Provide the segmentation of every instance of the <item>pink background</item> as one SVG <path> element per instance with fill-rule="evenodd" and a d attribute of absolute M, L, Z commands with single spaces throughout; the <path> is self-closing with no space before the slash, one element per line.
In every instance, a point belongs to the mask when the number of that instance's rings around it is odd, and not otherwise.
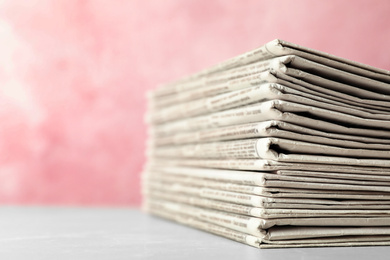
<path fill-rule="evenodd" d="M 196 71 L 233 56 L 252 49 L 275 38 L 279 38 L 386 69 L 390 69 L 390 0 L 351 0 L 314 1 L 310 0 L 278 1 L 239 1 L 187 0 L 83 1 L 57 0 L 40 1 L 2 0 L 0 4 L 0 203 L 106 205 L 139 205 L 141 198 L 139 184 L 144 157 L 145 129 L 143 118 L 145 107 L 145 91 L 157 85 Z"/>

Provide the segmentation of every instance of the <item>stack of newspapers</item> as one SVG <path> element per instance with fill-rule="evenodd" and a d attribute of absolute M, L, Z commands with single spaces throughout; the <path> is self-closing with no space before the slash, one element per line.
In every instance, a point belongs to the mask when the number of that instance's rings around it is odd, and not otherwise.
<path fill-rule="evenodd" d="M 292 247 L 390 245 L 390 72 L 341 58 L 280 40 L 274 40 L 255 50 L 228 60 L 210 68 L 152 91 L 148 97 L 148 112 L 146 117 L 149 127 L 149 135 L 147 151 L 148 161 L 144 168 L 143 177 L 144 209 L 152 214 L 260 248 Z"/>

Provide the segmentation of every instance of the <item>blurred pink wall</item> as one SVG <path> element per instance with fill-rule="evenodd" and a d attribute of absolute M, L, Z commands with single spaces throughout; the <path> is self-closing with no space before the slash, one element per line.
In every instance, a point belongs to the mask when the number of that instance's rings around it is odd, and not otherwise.
<path fill-rule="evenodd" d="M 139 183 L 144 157 L 145 127 L 143 123 L 146 90 L 155 88 L 157 84 L 172 80 L 261 45 L 275 38 L 279 38 L 386 69 L 390 69 L 390 0 L 342 0 L 314 1 L 310 0 L 272 1 L 228 1 L 198 0 L 72 1 L 68 0 L 42 1 L 2 0 L 0 4 L 0 203 L 108 205 L 139 205 L 141 199 Z"/>

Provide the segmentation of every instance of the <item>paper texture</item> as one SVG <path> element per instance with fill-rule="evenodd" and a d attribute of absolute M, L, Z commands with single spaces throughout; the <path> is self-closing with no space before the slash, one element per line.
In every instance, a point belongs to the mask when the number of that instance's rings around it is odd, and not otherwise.
<path fill-rule="evenodd" d="M 374 149 L 389 150 L 390 146 L 390 140 L 388 139 L 353 135 L 333 133 L 316 130 L 280 121 L 272 120 L 268 121 L 230 126 L 212 129 L 206 129 L 194 132 L 180 133 L 170 136 L 156 137 L 150 138 L 150 146 L 158 146 L 175 145 L 195 143 L 202 143 L 215 141 L 238 140 L 262 137 L 276 137 L 304 141 L 308 141 L 313 143 L 328 144 L 344 147 Z"/>
<path fill-rule="evenodd" d="M 295 55 L 326 65 L 345 71 L 383 81 L 389 83 L 389 71 L 376 68 L 363 64 L 355 62 L 332 55 L 308 48 L 300 46 L 277 39 L 266 44 L 261 47 L 225 61 L 210 68 L 204 70 L 200 72 L 159 88 L 154 91 L 152 95 L 160 96 L 179 92 L 183 90 L 179 86 L 185 84 L 189 84 L 199 78 L 208 76 L 218 72 L 242 66 L 259 61 L 265 60 L 284 55 Z"/>
<path fill-rule="evenodd" d="M 145 120 L 148 126 L 148 140 L 146 144 L 147 162 L 144 167 L 142 175 L 143 208 L 152 214 L 259 248 L 390 245 L 390 72 L 280 40 L 274 40 L 254 50 L 232 58 L 205 70 L 162 86 L 148 93 Z"/>
<path fill-rule="evenodd" d="M 228 110 L 220 112 L 173 122 L 157 126 L 150 129 L 150 134 L 162 136 L 177 133 L 235 125 L 260 122 L 271 120 L 276 120 L 318 130 L 335 133 L 364 136 L 373 137 L 388 137 L 390 133 L 389 128 L 389 121 L 384 120 L 368 119 L 358 117 L 346 114 L 285 101 L 277 100 L 272 100 L 256 104 Z M 374 127 L 378 121 L 381 126 Z M 379 127 L 384 125 L 384 128 Z"/>
<path fill-rule="evenodd" d="M 203 221 L 187 213 L 178 214 L 174 211 L 166 210 L 162 205 L 150 205 L 147 201 L 144 205 L 146 210 L 154 214 L 200 229 L 243 243 L 256 247 L 273 248 L 280 247 L 324 246 L 336 246 L 367 245 L 383 245 L 389 243 L 388 228 L 381 227 L 377 228 L 370 227 L 368 230 L 363 228 L 350 228 L 346 227 L 342 228 L 339 227 L 335 230 L 327 228 L 318 228 L 313 229 L 305 227 L 290 228 L 280 229 L 276 227 L 264 231 L 260 230 L 260 235 L 256 236 L 232 229 L 227 227 L 236 227 L 236 229 L 245 230 L 247 229 L 235 224 L 229 224 L 232 220 L 225 215 L 225 221 L 216 218 L 208 217 L 211 222 Z M 294 237 L 295 234 L 302 239 L 297 238 L 288 240 L 289 237 Z M 241 222 L 245 227 L 245 221 L 241 218 Z M 340 235 L 345 233 L 349 235 Z M 203 218 L 207 218 L 204 214 Z M 221 225 L 215 224 L 220 223 Z"/>
<path fill-rule="evenodd" d="M 329 172 L 336 171 L 353 173 L 358 172 L 368 174 L 390 174 L 390 167 L 362 166 L 351 166 L 347 165 L 325 164 L 299 163 L 284 162 L 260 159 L 186 159 L 184 158 L 179 160 L 171 158 L 157 159 L 159 158 L 150 158 L 149 162 L 152 164 L 156 164 L 176 166 L 186 166 L 221 169 L 243 170 L 264 171 L 270 171 L 284 169 L 292 170 L 323 171 Z"/>

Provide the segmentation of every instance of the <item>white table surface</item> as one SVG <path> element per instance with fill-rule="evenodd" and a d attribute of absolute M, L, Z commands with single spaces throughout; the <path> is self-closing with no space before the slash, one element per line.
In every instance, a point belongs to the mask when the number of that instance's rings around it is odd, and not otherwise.
<path fill-rule="evenodd" d="M 281 249 L 258 249 L 184 226 L 147 215 L 135 209 L 121 208 L 29 207 L 0 207 L 0 259 L 134 259 L 178 259 L 183 260 L 200 259 L 211 259 L 215 260 L 224 259 L 278 259 L 283 260 L 298 259 L 302 260 L 329 259 L 333 260 L 342 259 L 390 259 L 390 247 L 321 248 Z"/>

